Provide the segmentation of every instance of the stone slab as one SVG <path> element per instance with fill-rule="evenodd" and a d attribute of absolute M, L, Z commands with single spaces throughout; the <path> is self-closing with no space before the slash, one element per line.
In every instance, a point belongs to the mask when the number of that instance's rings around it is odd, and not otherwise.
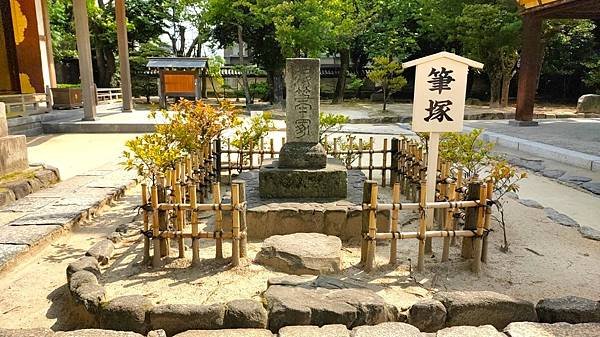
<path fill-rule="evenodd" d="M 29 250 L 29 246 L 27 245 L 0 244 L 0 270 L 9 262 L 21 254 L 25 253 Z"/>
<path fill-rule="evenodd" d="M 61 199 L 58 197 L 48 197 L 40 198 L 33 195 L 26 196 L 28 197 L 20 199 L 18 203 L 12 204 L 2 209 L 2 211 L 17 212 L 34 212 L 55 202 Z"/>
<path fill-rule="evenodd" d="M 81 219 L 82 216 L 87 210 L 85 206 L 73 205 L 58 206 L 50 205 L 39 210 L 35 213 L 30 214 L 20 218 L 8 224 L 14 226 L 45 225 L 57 225 L 66 226 Z"/>
<path fill-rule="evenodd" d="M 26 136 L 16 135 L 14 136 L 10 136 L 0 137 L 0 176 L 3 175 L 28 169 L 28 160 L 27 153 Z"/>
<path fill-rule="evenodd" d="M 347 194 L 347 170 L 339 160 L 328 158 L 326 167 L 321 169 L 290 169 L 278 167 L 278 161 L 269 162 L 265 162 L 259 172 L 259 193 L 261 198 L 342 198 L 346 198 Z"/>
<path fill-rule="evenodd" d="M 271 337 L 275 336 L 268 330 L 264 329 L 223 329 L 221 330 L 192 330 L 180 333 L 173 336 L 174 337 Z"/>
<path fill-rule="evenodd" d="M 288 58 L 286 61 L 286 74 L 285 78 L 286 86 L 286 139 L 288 143 L 298 142 L 313 143 L 318 143 L 319 137 L 320 89 L 320 60 L 316 58 Z"/>
<path fill-rule="evenodd" d="M 511 337 L 596 337 L 600 336 L 600 323 L 584 323 L 580 324 L 558 323 L 551 324 L 547 323 L 521 322 L 516 322 L 508 325 L 503 331 Z"/>
<path fill-rule="evenodd" d="M 551 220 L 561 225 L 569 227 L 578 227 L 580 226 L 575 220 L 568 216 L 564 214 L 559 212 L 552 208 L 544 208 L 544 211 L 547 217 Z"/>
<path fill-rule="evenodd" d="M 339 324 L 335 324 L 331 325 L 325 325 L 321 327 L 317 326 L 290 326 L 284 327 L 279 330 L 278 337 L 350 337 L 350 332 L 345 325 Z"/>
<path fill-rule="evenodd" d="M 34 225 L 32 226 L 5 226 L 0 228 L 0 244 L 27 245 L 32 246 L 45 237 L 63 228 L 59 225 L 52 225 L 38 226 Z"/>
<path fill-rule="evenodd" d="M 502 333 L 497 331 L 493 326 L 489 325 L 475 327 L 473 326 L 463 326 L 451 327 L 436 331 L 436 337 L 507 337 Z"/>
<path fill-rule="evenodd" d="M 580 234 L 585 238 L 597 241 L 600 241 L 600 231 L 590 227 L 586 226 L 580 226 L 579 229 Z"/>
<path fill-rule="evenodd" d="M 415 327 L 411 325 L 405 323 L 395 322 L 387 322 L 372 326 L 361 326 L 353 329 L 353 337 L 375 337 L 373 336 L 382 337 L 421 337 L 422 335 L 420 331 Z"/>
<path fill-rule="evenodd" d="M 326 167 L 327 163 L 327 155 L 325 150 L 320 143 L 292 143 L 288 142 L 281 147 L 278 163 L 279 168 L 302 169 L 321 169 Z"/>
<path fill-rule="evenodd" d="M 549 323 L 563 322 L 575 324 L 580 323 L 600 323 L 600 301 L 574 296 L 565 296 L 567 297 L 542 299 L 537 303 L 536 308 L 538 316 L 540 322 Z"/>

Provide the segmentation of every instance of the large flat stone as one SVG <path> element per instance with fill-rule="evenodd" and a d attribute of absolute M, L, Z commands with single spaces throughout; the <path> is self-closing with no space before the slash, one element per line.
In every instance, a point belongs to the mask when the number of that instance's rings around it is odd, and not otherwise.
<path fill-rule="evenodd" d="M 261 264 L 268 266 L 278 271 L 297 275 L 310 274 L 335 273 L 341 271 L 341 251 L 342 245 L 340 239 L 334 236 L 329 236 L 317 233 L 296 233 L 294 234 L 272 236 L 264 241 L 260 251 L 256 256 L 256 261 Z"/>
<path fill-rule="evenodd" d="M 409 310 L 408 323 L 415 326 L 420 330 L 424 332 L 434 332 L 444 327 L 446 319 L 446 309 L 442 303 L 436 300 L 430 299 L 423 299 L 412 305 Z"/>
<path fill-rule="evenodd" d="M 543 299 L 538 302 L 536 306 L 536 309 L 540 322 L 549 323 L 564 322 L 576 324 L 577 323 L 586 323 L 593 322 L 600 323 L 600 301 L 573 296 L 566 296 L 566 297 L 547 299 Z"/>
<path fill-rule="evenodd" d="M 275 336 L 268 330 L 264 329 L 224 329 L 222 330 L 193 330 L 180 333 L 172 337 L 271 337 Z"/>
<path fill-rule="evenodd" d="M 66 205 L 60 206 L 50 205 L 40 209 L 36 212 L 22 217 L 10 223 L 11 226 L 44 225 L 58 225 L 65 226 L 70 224 L 79 220 L 85 212 L 87 210 L 85 206 L 73 205 Z"/>
<path fill-rule="evenodd" d="M 137 333 L 132 332 L 120 331 L 107 330 L 97 329 L 85 329 L 81 330 L 77 330 L 65 332 L 57 332 L 53 337 L 144 337 Z"/>
<path fill-rule="evenodd" d="M 338 324 L 332 325 L 326 325 L 321 327 L 317 326 L 290 326 L 284 327 L 279 330 L 278 337 L 350 337 L 350 331 L 344 325 Z"/>
<path fill-rule="evenodd" d="M 510 323 L 518 321 L 537 321 L 536 312 L 533 303 L 524 300 L 516 299 L 506 295 L 488 291 L 456 291 L 454 292 L 441 292 L 435 295 L 434 299 L 438 300 L 443 303 L 446 308 L 447 313 L 446 320 L 446 326 L 471 326 L 492 325 L 497 329 L 502 329 Z"/>
<path fill-rule="evenodd" d="M 154 307 L 148 313 L 148 318 L 151 325 L 151 329 L 162 329 L 170 336 L 189 330 L 199 330 L 218 329 L 223 328 L 223 324 L 225 312 L 225 308 L 223 304 L 203 305 L 179 304 L 169 304 Z"/>
<path fill-rule="evenodd" d="M 51 235 L 53 233 L 62 229 L 62 227 L 58 225 L 51 225 L 39 226 L 34 225 L 30 226 L 6 226 L 0 227 L 0 244 L 13 244 L 33 246 L 47 236 Z"/>
<path fill-rule="evenodd" d="M 6 264 L 10 262 L 21 254 L 23 254 L 29 250 L 29 245 L 13 244 L 0 244 L 0 270 L 3 269 Z"/>
<path fill-rule="evenodd" d="M 511 337 L 596 337 L 600 336 L 600 323 L 583 323 L 579 324 L 559 323 L 550 324 L 548 323 L 520 322 L 516 322 L 508 325 L 503 331 Z"/>
<path fill-rule="evenodd" d="M 485 325 L 477 327 L 471 326 L 463 326 L 451 327 L 440 330 L 436 332 L 436 337 L 507 337 L 502 333 L 497 331 L 493 326 L 489 325 Z"/>
<path fill-rule="evenodd" d="M 56 336 L 52 330 L 44 328 L 22 329 L 8 329 L 0 328 L 0 337 L 47 337 Z"/>
<path fill-rule="evenodd" d="M 579 229 L 580 234 L 585 238 L 597 241 L 600 241 L 600 231 L 590 227 L 586 226 L 580 226 Z"/>
<path fill-rule="evenodd" d="M 346 198 L 347 194 L 347 169 L 336 159 L 328 158 L 326 167 L 321 169 L 301 169 L 279 168 L 278 161 L 268 162 L 264 163 L 259 172 L 259 193 L 261 198 Z"/>
<path fill-rule="evenodd" d="M 421 332 L 415 327 L 411 325 L 405 323 L 395 322 L 387 322 L 372 326 L 363 326 L 357 327 L 353 329 L 353 337 L 422 337 Z"/>
<path fill-rule="evenodd" d="M 561 225 L 569 227 L 579 227 L 580 225 L 573 219 L 565 214 L 559 212 L 552 208 L 544 208 L 544 211 L 547 217 L 551 220 Z"/>
<path fill-rule="evenodd" d="M 600 95 L 591 94 L 587 94 L 579 97 L 577 104 L 577 113 L 600 113 Z"/>
<path fill-rule="evenodd" d="M 17 135 L 13 136 L 8 136 L 0 137 L 0 176 L 19 171 L 25 170 L 29 167 L 28 164 L 26 137 L 21 135 Z"/>

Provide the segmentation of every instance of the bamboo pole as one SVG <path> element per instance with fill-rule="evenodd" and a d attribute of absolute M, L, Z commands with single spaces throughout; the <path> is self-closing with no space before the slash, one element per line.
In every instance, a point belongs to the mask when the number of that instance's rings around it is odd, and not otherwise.
<path fill-rule="evenodd" d="M 481 269 L 482 245 L 482 239 L 484 231 L 485 211 L 485 199 L 487 195 L 487 185 L 481 184 L 479 187 L 479 200 L 482 201 L 481 205 L 477 209 L 477 236 L 473 240 L 474 247 L 473 252 L 472 271 L 475 273 L 480 273 Z"/>
<path fill-rule="evenodd" d="M 199 241 L 197 237 L 199 231 L 198 224 L 198 213 L 195 209 L 197 202 L 197 191 L 195 186 L 192 182 L 188 182 L 188 189 L 190 193 L 190 203 L 192 207 L 191 215 L 192 239 L 192 265 L 196 265 L 200 262 L 199 255 Z"/>
<path fill-rule="evenodd" d="M 272 138 L 269 140 L 270 144 L 270 159 L 273 159 L 275 154 L 274 147 L 274 139 Z"/>
<path fill-rule="evenodd" d="M 213 200 L 212 198 L 214 204 L 220 204 L 221 200 L 221 194 L 219 181 L 212 184 L 212 194 Z M 222 233 L 223 229 L 222 224 L 223 218 L 221 210 L 217 209 L 215 213 L 215 232 Z M 216 259 L 223 259 L 223 239 L 219 237 L 216 240 Z"/>
<path fill-rule="evenodd" d="M 264 138 L 261 138 L 260 141 L 260 161 L 259 165 L 262 165 L 264 160 Z"/>
<path fill-rule="evenodd" d="M 153 245 L 153 251 L 152 266 L 156 268 L 161 265 L 161 241 L 159 237 L 160 230 L 159 229 L 158 201 L 158 190 L 157 185 L 153 184 L 151 188 L 151 194 L 152 216 L 152 223 Z"/>
<path fill-rule="evenodd" d="M 488 256 L 488 247 L 489 241 L 488 243 L 489 230 L 492 212 L 492 205 L 486 205 L 485 214 L 485 218 L 484 225 L 485 235 L 483 239 L 482 254 L 482 262 L 487 264 Z M 491 201 L 493 198 L 494 187 L 494 183 L 492 179 L 488 179 L 487 184 L 487 199 Z"/>
<path fill-rule="evenodd" d="M 384 138 L 383 147 L 383 155 L 382 168 L 382 187 L 386 187 L 386 173 L 387 167 L 386 169 L 387 163 L 387 155 L 388 139 L 386 138 Z"/>
<path fill-rule="evenodd" d="M 399 208 L 395 207 L 392 211 L 391 218 L 391 224 L 390 228 L 391 232 L 397 232 L 398 228 Z M 393 238 L 391 242 L 390 249 L 390 264 L 395 265 L 397 256 L 397 239 Z M 400 186 L 397 182 L 393 184 L 392 195 L 392 203 L 396 204 L 400 203 Z"/>
<path fill-rule="evenodd" d="M 240 230 L 240 213 L 239 208 L 239 185 L 236 183 L 232 183 L 231 190 L 231 200 L 233 209 L 232 214 L 232 266 L 234 267 L 239 266 L 240 262 L 240 244 L 238 235 Z"/>
<path fill-rule="evenodd" d="M 362 158 L 363 152 L 362 154 L 363 148 L 363 139 L 361 138 L 359 138 L 358 145 L 359 152 L 358 155 L 358 166 L 359 168 L 362 164 Z"/>
<path fill-rule="evenodd" d="M 469 237 L 467 238 L 475 237 L 477 234 L 472 231 L 464 230 L 448 231 L 443 230 L 443 231 L 425 231 L 425 237 L 430 238 L 440 237 L 444 238 L 451 237 Z M 375 237 L 378 240 L 392 240 L 415 239 L 419 239 L 421 233 L 417 232 L 399 232 L 381 233 L 377 233 Z"/>
<path fill-rule="evenodd" d="M 163 203 L 169 203 L 170 198 L 168 195 L 167 183 L 165 175 L 159 175 L 158 180 L 158 202 Z M 160 231 L 164 231 L 168 230 L 169 222 L 169 216 L 168 212 L 158 209 L 159 217 L 159 227 Z M 168 239 L 164 240 L 160 240 L 161 253 L 161 257 L 168 257 L 170 254 L 170 243 Z"/>
<path fill-rule="evenodd" d="M 183 231 L 183 223 L 184 211 L 181 209 L 176 209 L 176 227 L 178 231 Z M 182 200 L 181 185 L 179 181 L 174 185 L 175 201 L 177 204 L 181 204 Z M 185 258 L 184 251 L 184 243 L 183 238 L 178 238 L 178 258 Z"/>
<path fill-rule="evenodd" d="M 240 205 L 246 205 L 246 182 L 243 180 L 235 180 L 239 187 L 239 197 Z M 245 206 L 244 209 L 239 211 L 240 213 L 240 231 L 243 233 L 247 232 L 247 228 L 246 213 Z M 242 236 L 239 241 L 240 249 L 240 257 L 247 257 L 247 236 Z"/>
<path fill-rule="evenodd" d="M 467 208 L 465 212 L 465 222 L 464 229 L 469 230 L 477 230 L 478 223 L 480 214 L 478 209 L 474 208 Z M 479 197 L 479 193 L 481 182 L 474 178 L 469 184 L 468 192 L 467 196 L 467 200 L 472 201 L 476 201 Z M 461 256 L 466 259 L 472 258 L 473 254 L 473 240 L 469 238 L 470 239 L 463 239 L 462 242 Z"/>
<path fill-rule="evenodd" d="M 376 183 L 371 185 L 371 192 L 369 206 L 368 234 L 367 249 L 367 257 L 365 267 L 365 271 L 368 272 L 372 271 L 374 266 L 375 260 L 376 246 L 375 237 L 377 233 L 376 214 L 377 201 L 378 187 Z"/>
<path fill-rule="evenodd" d="M 232 179 L 232 175 L 231 152 L 231 142 L 229 138 L 227 140 L 227 152 L 228 170 L 228 180 L 229 180 L 228 184 L 231 185 Z"/>
<path fill-rule="evenodd" d="M 401 141 L 397 138 L 392 138 L 391 147 L 391 160 L 390 181 L 390 185 L 394 186 L 393 185 L 398 182 L 398 178 L 399 158 L 399 141 Z"/>
<path fill-rule="evenodd" d="M 453 221 L 454 208 L 448 207 L 444 213 L 444 230 L 448 231 L 450 230 L 454 230 Z M 445 236 L 443 244 L 442 263 L 448 261 L 449 257 L 449 250 L 451 238 Z M 456 194 L 455 190 L 456 188 L 456 183 L 452 183 L 448 185 L 447 192 L 447 197 L 449 202 L 453 202 Z"/>
<path fill-rule="evenodd" d="M 366 237 L 368 233 L 369 225 L 369 215 L 370 217 L 369 209 L 363 207 L 362 213 L 361 232 L 361 257 L 360 264 L 366 264 L 367 258 L 368 246 Z M 368 180 L 364 182 L 363 189 L 363 198 L 362 205 L 370 205 L 372 186 L 376 185 L 376 181 Z"/>
<path fill-rule="evenodd" d="M 417 271 L 422 272 L 424 268 L 425 247 L 427 226 L 426 222 L 425 213 L 424 209 L 420 210 L 419 229 L 419 239 L 418 256 Z M 422 179 L 420 186 L 420 192 L 419 201 L 422 209 L 424 208 L 426 203 L 426 182 Z"/>
<path fill-rule="evenodd" d="M 369 180 L 372 180 L 372 176 L 373 170 L 372 171 L 373 163 L 373 146 L 374 142 L 373 137 L 370 137 L 369 140 Z"/>
<path fill-rule="evenodd" d="M 143 239 L 143 247 L 144 251 L 143 258 L 144 265 L 150 261 L 150 240 L 146 234 L 149 229 L 149 219 L 148 212 L 142 207 L 143 215 L 143 228 L 144 232 Z M 142 206 L 144 207 L 148 202 L 148 195 L 147 184 L 141 184 L 142 193 L 141 198 L 142 196 Z"/>

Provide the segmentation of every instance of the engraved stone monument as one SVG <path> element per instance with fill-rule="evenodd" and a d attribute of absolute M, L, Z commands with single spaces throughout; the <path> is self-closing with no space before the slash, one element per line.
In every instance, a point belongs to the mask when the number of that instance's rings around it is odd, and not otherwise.
<path fill-rule="evenodd" d="M 16 135 L 12 136 L 8 135 L 8 128 L 4 103 L 0 103 L 0 176 L 15 172 L 24 170 L 28 168 L 27 148 L 26 143 L 26 137 L 21 135 Z"/>
<path fill-rule="evenodd" d="M 267 162 L 261 167 L 259 175 L 259 189 L 261 198 L 345 198 L 347 194 L 347 171 L 341 162 L 332 158 L 327 158 L 326 151 L 319 142 L 319 127 L 320 63 L 319 59 L 295 58 L 297 59 L 286 59 L 286 142 L 281 149 L 279 159 L 271 162 Z"/>

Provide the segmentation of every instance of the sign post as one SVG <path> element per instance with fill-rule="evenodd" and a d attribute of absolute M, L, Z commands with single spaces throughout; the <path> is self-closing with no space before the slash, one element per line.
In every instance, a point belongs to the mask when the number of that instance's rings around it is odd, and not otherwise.
<path fill-rule="evenodd" d="M 438 151 L 440 134 L 444 132 L 461 132 L 463 128 L 464 113 L 466 93 L 467 78 L 469 67 L 482 69 L 484 64 L 447 52 L 441 52 L 422 58 L 404 63 L 402 68 L 416 67 L 412 122 L 412 131 L 417 132 L 429 133 L 427 154 L 426 195 L 425 202 L 421 201 L 421 206 L 435 201 L 437 173 Z M 420 250 L 431 251 L 431 245 L 426 245 L 425 228 L 419 228 Z M 433 228 L 433 209 L 426 209 L 424 223 L 427 229 Z M 422 272 L 424 262 L 420 251 L 417 270 Z"/>

